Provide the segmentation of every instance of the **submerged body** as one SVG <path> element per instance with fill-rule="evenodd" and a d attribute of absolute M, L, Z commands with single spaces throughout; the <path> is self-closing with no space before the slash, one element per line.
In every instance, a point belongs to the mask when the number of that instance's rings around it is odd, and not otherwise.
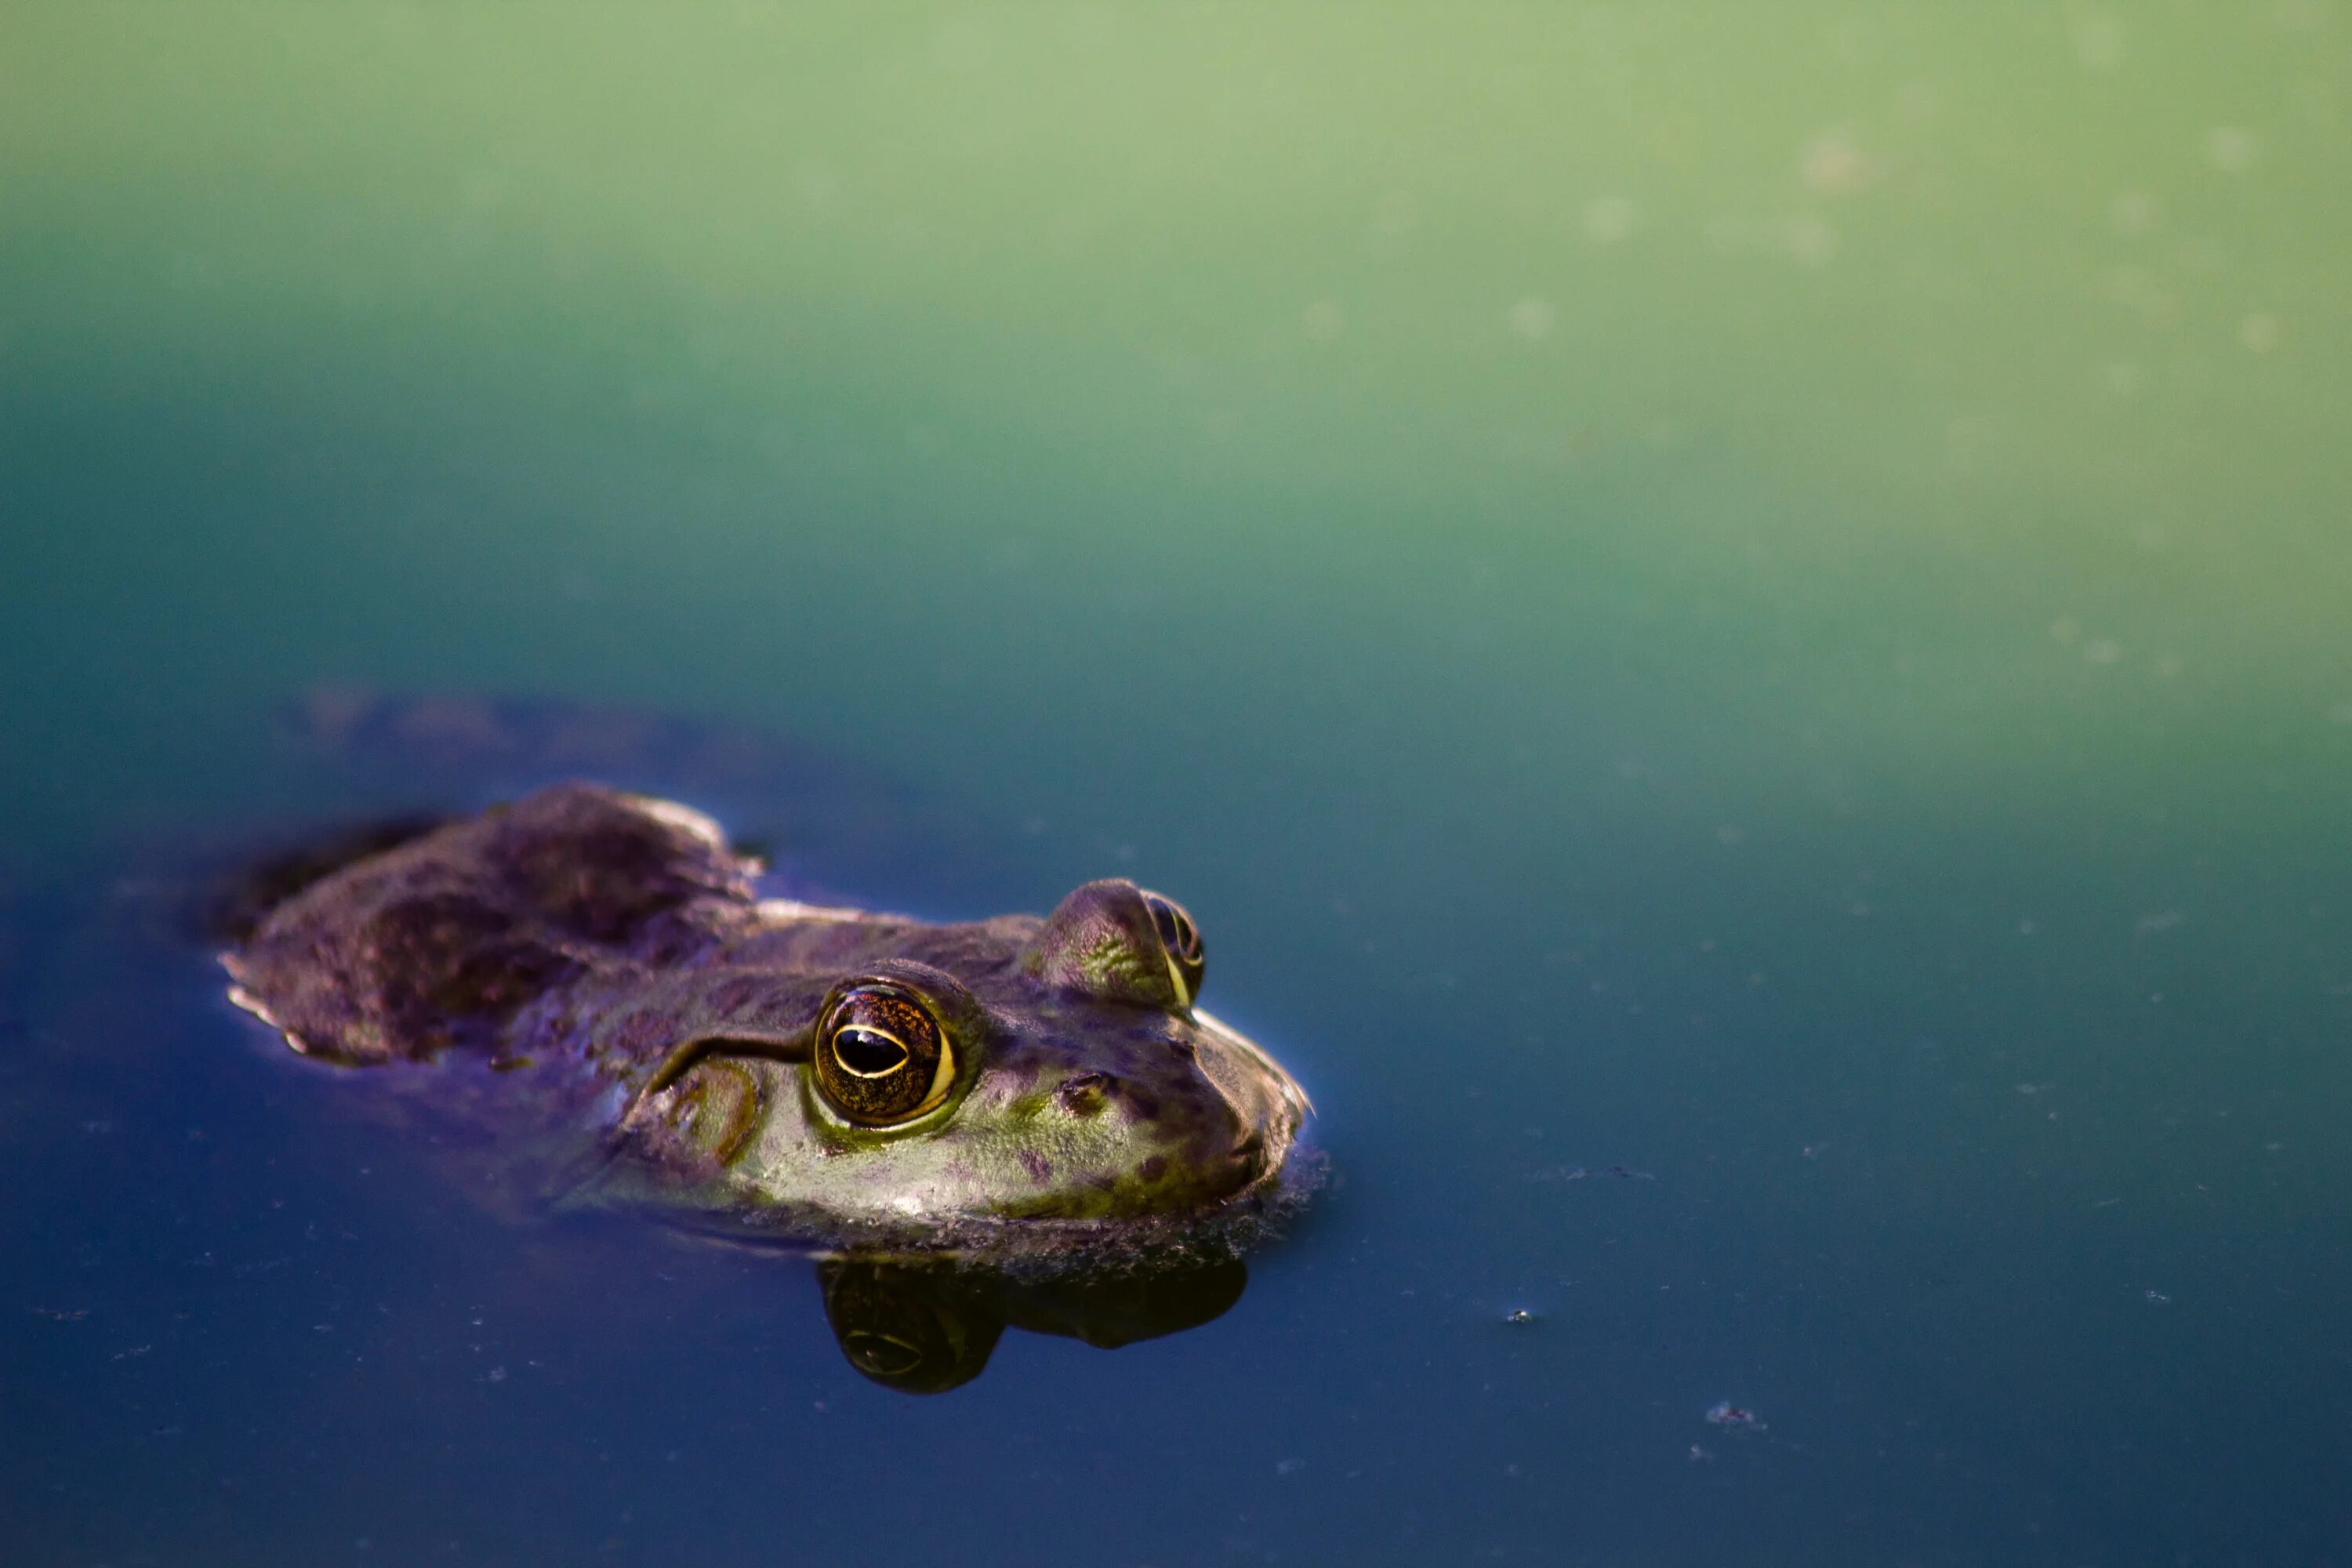
<path fill-rule="evenodd" d="M 238 1003 L 280 1029 L 298 1052 L 335 1064 L 423 1072 L 418 1080 L 515 1139 L 562 1149 L 583 1189 L 697 1218 L 815 1240 L 990 1247 L 1024 1237 L 1111 1238 L 1183 1232 L 1253 1215 L 1279 1192 L 1307 1106 L 1297 1084 L 1258 1047 L 1193 1005 L 1202 971 L 1199 935 L 1179 906 L 1123 880 L 1087 883 L 1048 915 L 943 925 L 756 897 L 756 863 L 733 852 L 711 821 L 679 805 L 592 785 L 562 785 L 362 856 L 266 910 L 226 962 Z"/>

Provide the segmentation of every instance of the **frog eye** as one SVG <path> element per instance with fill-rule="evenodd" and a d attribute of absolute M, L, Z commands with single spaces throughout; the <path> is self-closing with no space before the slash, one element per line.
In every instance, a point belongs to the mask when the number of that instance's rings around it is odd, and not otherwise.
<path fill-rule="evenodd" d="M 1171 976 L 1175 985 L 1180 1006 L 1189 1007 L 1199 994 L 1204 973 L 1204 950 L 1196 924 L 1181 905 L 1160 894 L 1146 889 L 1140 891 L 1167 958 Z"/>
<path fill-rule="evenodd" d="M 956 1078 L 951 1039 L 929 1008 L 911 990 L 894 984 L 870 981 L 853 984 L 834 993 L 820 1015 L 813 1057 L 814 1077 L 824 1099 L 846 1120 L 864 1126 L 888 1126 L 909 1121 L 939 1106 Z"/>

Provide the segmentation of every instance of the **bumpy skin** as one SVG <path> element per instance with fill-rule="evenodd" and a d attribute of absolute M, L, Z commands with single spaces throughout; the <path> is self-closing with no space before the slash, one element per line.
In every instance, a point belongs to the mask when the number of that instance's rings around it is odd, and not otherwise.
<path fill-rule="evenodd" d="M 1018 915 L 949 926 L 755 898 L 752 863 L 732 854 L 713 823 L 683 806 L 573 784 L 452 824 L 341 868 L 269 910 L 226 963 L 240 1003 L 280 1029 L 298 1051 L 329 1062 L 425 1072 L 484 1117 L 535 1116 L 541 1138 L 578 1132 L 602 1163 L 591 1184 L 604 1195 L 793 1233 L 968 1243 L 978 1236 L 1054 1226 L 1101 1231 L 1215 1220 L 1248 1210 L 1277 1191 L 1307 1106 L 1292 1079 L 1252 1043 L 1189 1005 L 1138 889 L 1120 880 L 1087 884 L 1045 920 Z M 919 994 L 952 1039 L 956 1073 L 941 1104 L 901 1127 L 854 1126 L 824 1098 L 809 1061 L 819 1013 L 836 987 L 866 978 Z"/>

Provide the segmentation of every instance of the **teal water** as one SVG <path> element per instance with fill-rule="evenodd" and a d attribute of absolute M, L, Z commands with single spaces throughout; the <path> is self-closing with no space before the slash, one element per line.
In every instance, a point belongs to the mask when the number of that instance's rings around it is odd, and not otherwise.
<path fill-rule="evenodd" d="M 1808 2 L 1755 7 L 771 10 L 13 7 L 0 32 L 0 1172 L 21 1215 L 0 1252 L 0 1557 L 11 1563 L 476 1562 L 2332 1562 L 2345 1554 L 2352 1301 L 2352 955 L 2341 797 L 2352 753 L 2346 168 L 2349 17 L 2326 4 L 1927 7 Z M 1087 877 L 1129 874 L 1185 900 L 1214 947 L 1213 1003 L 1306 1079 L 1335 1185 L 1214 1323 L 1115 1352 L 1013 1333 L 978 1382 L 925 1402 L 862 1383 L 835 1350 L 805 1268 L 702 1249 L 622 1220 L 518 1226 L 480 1213 L 404 1144 L 254 1057 L 203 963 L 134 911 L 173 850 L 332 814 L 345 800 L 280 769 L 268 719 L 316 682 L 626 703 L 789 740 L 914 801 L 897 847 L 849 833 L 835 801 L 718 802 L 848 891 L 946 916 L 1045 906 Z"/>

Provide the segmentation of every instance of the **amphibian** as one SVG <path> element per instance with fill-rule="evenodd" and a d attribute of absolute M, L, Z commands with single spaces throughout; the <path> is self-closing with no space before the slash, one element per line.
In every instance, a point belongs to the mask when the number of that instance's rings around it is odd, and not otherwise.
<path fill-rule="evenodd" d="M 1119 879 L 1084 884 L 1048 914 L 943 924 L 759 896 L 758 862 L 732 849 L 715 822 L 682 805 L 593 784 L 572 783 L 436 826 L 415 824 L 352 845 L 352 858 L 263 910 L 225 960 L 237 1000 L 309 1058 L 397 1076 L 498 1133 L 572 1149 L 583 1189 L 705 1222 L 835 1244 L 987 1248 L 1046 1237 L 1052 1248 L 1133 1235 L 1176 1235 L 1255 1212 L 1280 1192 L 1308 1106 L 1298 1086 L 1265 1051 L 1197 1005 L 1205 963 L 1199 930 L 1177 902 Z"/>

